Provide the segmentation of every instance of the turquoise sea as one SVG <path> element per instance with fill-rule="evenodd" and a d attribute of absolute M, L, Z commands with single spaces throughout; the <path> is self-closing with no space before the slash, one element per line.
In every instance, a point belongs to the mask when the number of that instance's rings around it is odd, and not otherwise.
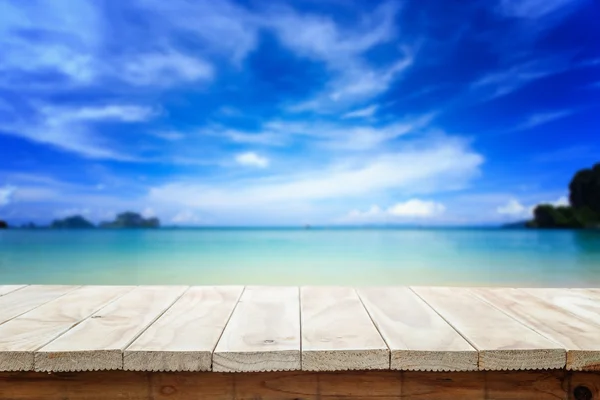
<path fill-rule="evenodd" d="M 547 286 L 565 287 L 600 286 L 600 232 L 582 231 L 553 231 L 514 229 L 396 229 L 391 228 L 313 229 L 206 228 L 200 229 L 121 230 L 0 230 L 0 284 L 194 284 L 341 285 L 442 285 Z"/>

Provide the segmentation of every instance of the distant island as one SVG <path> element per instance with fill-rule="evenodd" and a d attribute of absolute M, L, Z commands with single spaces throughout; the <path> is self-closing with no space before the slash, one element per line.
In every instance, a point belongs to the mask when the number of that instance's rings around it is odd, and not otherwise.
<path fill-rule="evenodd" d="M 8 226 L 7 222 L 6 222 L 2 220 L 0 220 L 0 229 L 7 229 L 8 227 Z"/>
<path fill-rule="evenodd" d="M 61 219 L 55 220 L 51 223 L 50 228 L 59 229 L 84 229 L 95 228 L 94 224 L 90 222 L 81 216 L 77 215 Z"/>
<path fill-rule="evenodd" d="M 548 204 L 541 204 L 535 207 L 533 220 L 527 222 L 526 226 L 530 228 L 556 228 L 587 229 L 591 228 L 600 229 L 600 163 L 596 163 L 592 168 L 583 169 L 577 172 L 572 179 L 569 185 L 569 206 L 555 206 Z"/>
<path fill-rule="evenodd" d="M 159 219 L 155 217 L 147 218 L 147 219 L 143 217 L 139 214 L 132 212 L 123 212 L 125 213 L 118 214 L 114 221 L 110 222 L 101 222 L 99 226 L 101 228 L 156 228 L 160 227 L 160 223 Z"/>
<path fill-rule="evenodd" d="M 145 218 L 141 215 L 137 213 L 128 211 L 117 215 L 114 221 L 102 222 L 97 227 L 91 222 L 80 215 L 74 215 L 61 219 L 57 219 L 52 222 L 48 228 L 53 229 L 92 229 L 96 228 L 109 229 L 133 229 L 156 228 L 160 227 L 160 221 L 157 217 Z M 33 224 L 29 224 L 21 227 L 27 229 L 38 228 Z"/>

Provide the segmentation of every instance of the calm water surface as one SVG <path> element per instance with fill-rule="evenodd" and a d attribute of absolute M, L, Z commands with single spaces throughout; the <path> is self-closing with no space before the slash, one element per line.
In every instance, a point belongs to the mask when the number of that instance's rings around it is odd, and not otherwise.
<path fill-rule="evenodd" d="M 259 284 L 295 285 L 310 284 L 371 285 L 452 285 L 543 286 L 571 287 L 600 285 L 600 232 L 480 229 L 166 229 L 135 231 L 87 230 L 83 231 L 27 230 L 0 230 L 0 284 L 28 283 L 47 284 Z"/>

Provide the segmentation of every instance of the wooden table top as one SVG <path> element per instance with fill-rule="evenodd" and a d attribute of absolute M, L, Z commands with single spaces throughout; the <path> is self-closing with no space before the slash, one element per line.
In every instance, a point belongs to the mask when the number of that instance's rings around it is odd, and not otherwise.
<path fill-rule="evenodd" d="M 207 371 L 230 372 L 384 370 L 429 371 L 525 370 L 534 369 L 600 370 L 600 289 L 541 289 L 430 287 L 375 287 L 165 286 L 82 286 L 0 285 L 0 371 L 45 371 L 49 372 L 107 370 L 164 371 Z"/>

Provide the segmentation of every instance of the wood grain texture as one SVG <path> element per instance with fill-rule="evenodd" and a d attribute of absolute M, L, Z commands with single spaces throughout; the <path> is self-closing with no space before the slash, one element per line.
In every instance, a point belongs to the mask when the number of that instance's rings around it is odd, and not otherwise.
<path fill-rule="evenodd" d="M 561 308 L 573 314 L 591 321 L 598 321 L 600 316 L 600 292 L 593 289 L 579 289 L 545 288 L 536 288 L 534 289 L 520 289 L 530 294 L 540 298 Z"/>
<path fill-rule="evenodd" d="M 30 372 L 0 373 L 0 399 L 21 400 L 98 400 L 117 399 L 140 400 L 322 400 L 357 400 L 366 399 L 389 400 L 411 399 L 420 400 L 467 400 L 471 399 L 508 400 L 556 400 L 560 399 L 593 400 L 599 396 L 600 378 L 599 373 L 576 373 L 571 377 L 560 371 L 417 372 L 379 371 L 311 372 L 302 371 L 234 374 L 207 372 L 178 372 L 174 373 L 115 371 L 100 371 L 80 373 L 55 373 L 51 374 Z M 578 387 L 586 387 L 594 397 L 573 397 L 573 390 Z"/>
<path fill-rule="evenodd" d="M 600 399 L 600 373 L 582 372 L 575 372 L 570 375 L 568 383 L 568 400 L 595 400 Z"/>
<path fill-rule="evenodd" d="M 164 314 L 124 351 L 124 370 L 151 371 L 207 371 L 211 369 L 213 351 L 244 288 L 240 286 L 207 287 L 192 287 Z"/>
<path fill-rule="evenodd" d="M 297 287 L 246 287 L 213 353 L 213 370 L 220 372 L 251 372 L 297 370 L 301 369 L 300 348 L 300 331 L 299 292 Z"/>
<path fill-rule="evenodd" d="M 353 288 L 343 287 L 301 287 L 302 347 L 302 369 L 309 371 L 325 371 L 390 369 L 390 355 L 389 350 Z"/>
<path fill-rule="evenodd" d="M 123 368 L 123 350 L 133 341 L 153 322 L 174 303 L 187 287 L 179 286 L 141 286 L 128 293 L 71 329 L 61 336 L 35 352 L 34 368 L 38 371 L 50 371 L 54 372 L 69 371 L 84 371 Z"/>
<path fill-rule="evenodd" d="M 50 285 L 33 285 L 12 292 L 0 297 L 0 324 L 4 323 L 9 320 L 33 309 L 78 288 L 78 286 Z"/>
<path fill-rule="evenodd" d="M 357 289 L 359 296 L 389 348 L 391 352 L 391 369 L 423 371 L 469 371 L 478 370 L 478 352 L 426 303 L 407 287 L 373 287 Z"/>
<path fill-rule="evenodd" d="M 566 368 L 576 370 L 600 370 L 600 324 L 600 320 L 596 319 L 595 323 L 591 320 L 579 317 L 569 312 L 564 309 L 519 289 L 473 289 L 472 291 L 478 296 L 512 317 L 539 333 L 564 347 L 567 351 Z"/>
<path fill-rule="evenodd" d="M 28 285 L 0 285 L 0 296 L 2 296 L 12 292 L 23 288 L 27 286 Z"/>
<path fill-rule="evenodd" d="M 563 400 L 567 398 L 568 382 L 568 374 L 563 370 L 550 370 L 546 371 L 485 371 L 486 398 L 497 400 L 517 400 L 521 399 L 544 400 Z"/>
<path fill-rule="evenodd" d="M 9 371 L 32 370 L 34 366 L 34 351 L 40 348 L 95 312 L 108 303 L 120 296 L 133 289 L 133 287 L 119 286 L 89 286 L 77 289 L 38 307 L 9 321 L 4 324 L 0 325 L 0 371 Z"/>
<path fill-rule="evenodd" d="M 466 339 L 479 351 L 479 370 L 515 370 L 564 368 L 566 360 L 566 353 L 565 349 L 517 321 L 478 297 L 466 288 L 420 287 L 411 288 L 431 306 Z"/>

